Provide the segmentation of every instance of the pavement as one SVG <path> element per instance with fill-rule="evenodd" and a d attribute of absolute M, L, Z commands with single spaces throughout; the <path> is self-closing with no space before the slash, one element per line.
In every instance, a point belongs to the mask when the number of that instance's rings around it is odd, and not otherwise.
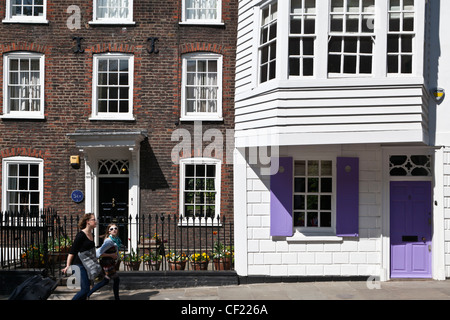
<path fill-rule="evenodd" d="M 347 281 L 325 282 L 315 282 L 248 284 L 225 286 L 158 289 L 120 290 L 121 300 L 141 300 L 192 301 L 196 300 L 223 301 L 253 301 L 328 300 L 450 300 L 450 280 L 441 281 L 429 280 L 401 280 L 397 281 L 380 282 L 372 281 Z M 47 300 L 70 300 L 78 290 L 72 290 L 60 285 Z M 91 296 L 90 300 L 114 300 L 112 286 L 108 285 Z"/>

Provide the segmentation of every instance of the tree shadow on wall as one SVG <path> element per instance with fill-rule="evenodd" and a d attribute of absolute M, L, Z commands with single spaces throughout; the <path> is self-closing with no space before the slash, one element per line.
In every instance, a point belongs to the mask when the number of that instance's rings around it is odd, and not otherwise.
<path fill-rule="evenodd" d="M 140 170 L 140 188 L 152 190 L 165 189 L 169 188 L 169 185 L 159 164 L 155 154 L 147 138 L 141 143 Z"/>

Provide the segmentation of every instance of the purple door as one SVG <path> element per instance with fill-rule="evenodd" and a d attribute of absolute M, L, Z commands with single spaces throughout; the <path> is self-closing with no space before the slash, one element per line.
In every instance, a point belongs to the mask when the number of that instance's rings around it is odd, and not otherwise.
<path fill-rule="evenodd" d="M 432 218 L 431 212 L 432 208 L 431 189 L 431 182 L 425 181 L 416 181 L 412 182 L 391 182 L 390 189 L 390 230 L 391 252 L 391 278 L 431 278 L 431 240 L 432 234 L 431 230 Z"/>

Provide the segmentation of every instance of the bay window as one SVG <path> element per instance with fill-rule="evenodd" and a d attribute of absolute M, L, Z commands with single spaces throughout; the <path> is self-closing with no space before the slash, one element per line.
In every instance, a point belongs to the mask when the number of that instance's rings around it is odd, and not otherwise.
<path fill-rule="evenodd" d="M 308 0 L 291 0 L 287 1 L 261 1 L 255 19 L 258 32 L 254 52 L 258 56 L 254 81 L 259 85 L 275 80 L 349 78 L 383 78 L 399 75 L 406 75 L 418 77 L 423 76 L 423 42 L 425 31 L 425 15 L 418 13 L 425 12 L 426 0 L 332 0 L 328 1 Z"/>

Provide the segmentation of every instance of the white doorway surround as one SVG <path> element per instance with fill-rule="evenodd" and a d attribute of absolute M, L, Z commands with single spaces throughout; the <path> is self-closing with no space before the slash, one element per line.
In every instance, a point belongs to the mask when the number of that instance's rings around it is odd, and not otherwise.
<path fill-rule="evenodd" d="M 125 160 L 129 162 L 129 177 L 128 214 L 135 218 L 139 213 L 139 188 L 140 174 L 139 170 L 140 164 L 140 144 L 147 136 L 147 131 L 138 129 L 132 130 L 78 130 L 74 133 L 66 135 L 75 141 L 77 147 L 83 154 L 85 169 L 85 212 L 94 213 L 97 218 L 99 215 L 99 201 L 98 197 L 99 191 L 99 162 L 106 159 Z M 129 243 L 127 248 L 133 248 L 138 244 Z M 98 235 L 102 232 L 96 229 L 96 237 L 98 240 Z M 136 237 L 131 236 L 130 239 L 136 239 Z M 129 230 L 129 232 L 137 232 L 134 230 Z"/>

